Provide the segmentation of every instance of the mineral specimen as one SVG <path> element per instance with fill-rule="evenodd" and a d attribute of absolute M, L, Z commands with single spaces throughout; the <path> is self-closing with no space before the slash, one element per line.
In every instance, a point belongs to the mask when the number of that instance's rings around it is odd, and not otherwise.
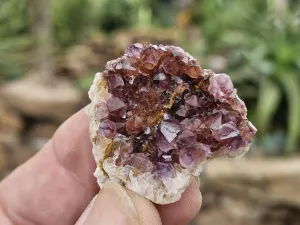
<path fill-rule="evenodd" d="M 257 129 L 246 119 L 247 112 L 244 102 L 238 98 L 230 77 L 225 74 L 216 74 L 210 70 L 201 68 L 195 59 L 178 47 L 147 44 L 143 45 L 138 43 L 130 46 L 125 50 L 124 56 L 108 62 L 105 71 L 96 74 L 93 84 L 89 92 L 89 96 L 92 102 L 87 108 L 94 156 L 98 166 L 95 172 L 100 188 L 109 179 L 116 181 L 156 203 L 165 204 L 177 201 L 194 176 L 199 176 L 204 164 L 211 159 L 223 155 L 235 156 L 247 151 Z"/>

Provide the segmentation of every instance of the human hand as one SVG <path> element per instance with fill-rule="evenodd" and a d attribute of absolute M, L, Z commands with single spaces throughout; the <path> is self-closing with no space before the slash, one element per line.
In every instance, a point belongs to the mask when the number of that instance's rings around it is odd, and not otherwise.
<path fill-rule="evenodd" d="M 195 180 L 185 192 L 179 201 L 168 205 L 155 205 L 148 200 L 128 190 L 113 182 L 108 182 L 100 192 L 93 173 L 96 165 L 91 152 L 91 144 L 89 138 L 88 122 L 85 113 L 81 110 L 66 121 L 57 131 L 51 140 L 33 157 L 14 171 L 0 183 L 0 225 L 67 225 L 71 224 L 82 225 L 94 225 L 98 224 L 109 225 L 179 225 L 186 225 L 195 217 L 201 206 L 201 195 L 199 189 L 199 183 Z M 93 205 L 86 206 L 99 191 Z"/>

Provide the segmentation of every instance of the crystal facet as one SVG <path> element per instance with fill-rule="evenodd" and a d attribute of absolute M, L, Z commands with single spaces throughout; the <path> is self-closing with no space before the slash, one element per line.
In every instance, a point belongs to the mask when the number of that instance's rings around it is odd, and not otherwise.
<path fill-rule="evenodd" d="M 162 122 L 160 126 L 160 130 L 165 137 L 168 141 L 169 142 L 173 141 L 176 138 L 177 134 L 180 130 L 180 126 L 178 124 L 170 122 Z"/>
<path fill-rule="evenodd" d="M 121 100 L 118 98 L 112 98 L 107 101 L 107 106 L 109 110 L 111 116 L 115 116 L 116 117 L 121 118 L 125 115 L 127 108 L 126 104 Z"/>
<path fill-rule="evenodd" d="M 107 120 L 102 121 L 100 124 L 98 132 L 99 137 L 113 138 L 116 134 L 116 127 L 115 123 L 110 120 L 106 119 Z"/>

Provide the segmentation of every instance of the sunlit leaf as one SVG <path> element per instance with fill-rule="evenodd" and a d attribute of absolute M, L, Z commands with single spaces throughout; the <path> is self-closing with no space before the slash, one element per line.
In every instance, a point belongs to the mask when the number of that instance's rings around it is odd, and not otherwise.
<path fill-rule="evenodd" d="M 278 107 L 280 100 L 280 88 L 270 80 L 265 79 L 260 83 L 260 87 L 259 89 L 257 107 L 255 113 L 255 124 L 258 129 L 260 134 L 263 135 L 266 131 L 267 127 L 268 128 L 274 114 Z"/>
<path fill-rule="evenodd" d="M 276 77 L 281 81 L 281 82 L 284 88 L 287 98 L 288 104 L 288 136 L 286 146 L 286 152 L 289 153 L 293 152 L 297 150 L 297 143 L 298 139 L 300 136 L 300 96 L 299 81 L 297 74 L 287 73 L 283 74 L 282 72 L 281 74 Z"/>

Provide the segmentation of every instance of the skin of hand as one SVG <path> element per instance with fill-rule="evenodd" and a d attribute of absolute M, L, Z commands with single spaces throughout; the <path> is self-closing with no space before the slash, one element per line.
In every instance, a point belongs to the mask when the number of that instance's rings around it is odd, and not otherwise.
<path fill-rule="evenodd" d="M 96 180 L 93 175 L 96 165 L 92 155 L 87 118 L 83 109 L 70 118 L 59 128 L 51 139 L 37 154 L 15 170 L 0 183 L 0 225 L 7 225 L 103 225 L 187 225 L 197 214 L 201 206 L 201 194 L 199 190 L 199 183 L 196 178 L 183 194 L 181 200 L 168 205 L 156 205 L 141 196 L 136 194 L 114 182 L 107 182 L 100 192 Z"/>

